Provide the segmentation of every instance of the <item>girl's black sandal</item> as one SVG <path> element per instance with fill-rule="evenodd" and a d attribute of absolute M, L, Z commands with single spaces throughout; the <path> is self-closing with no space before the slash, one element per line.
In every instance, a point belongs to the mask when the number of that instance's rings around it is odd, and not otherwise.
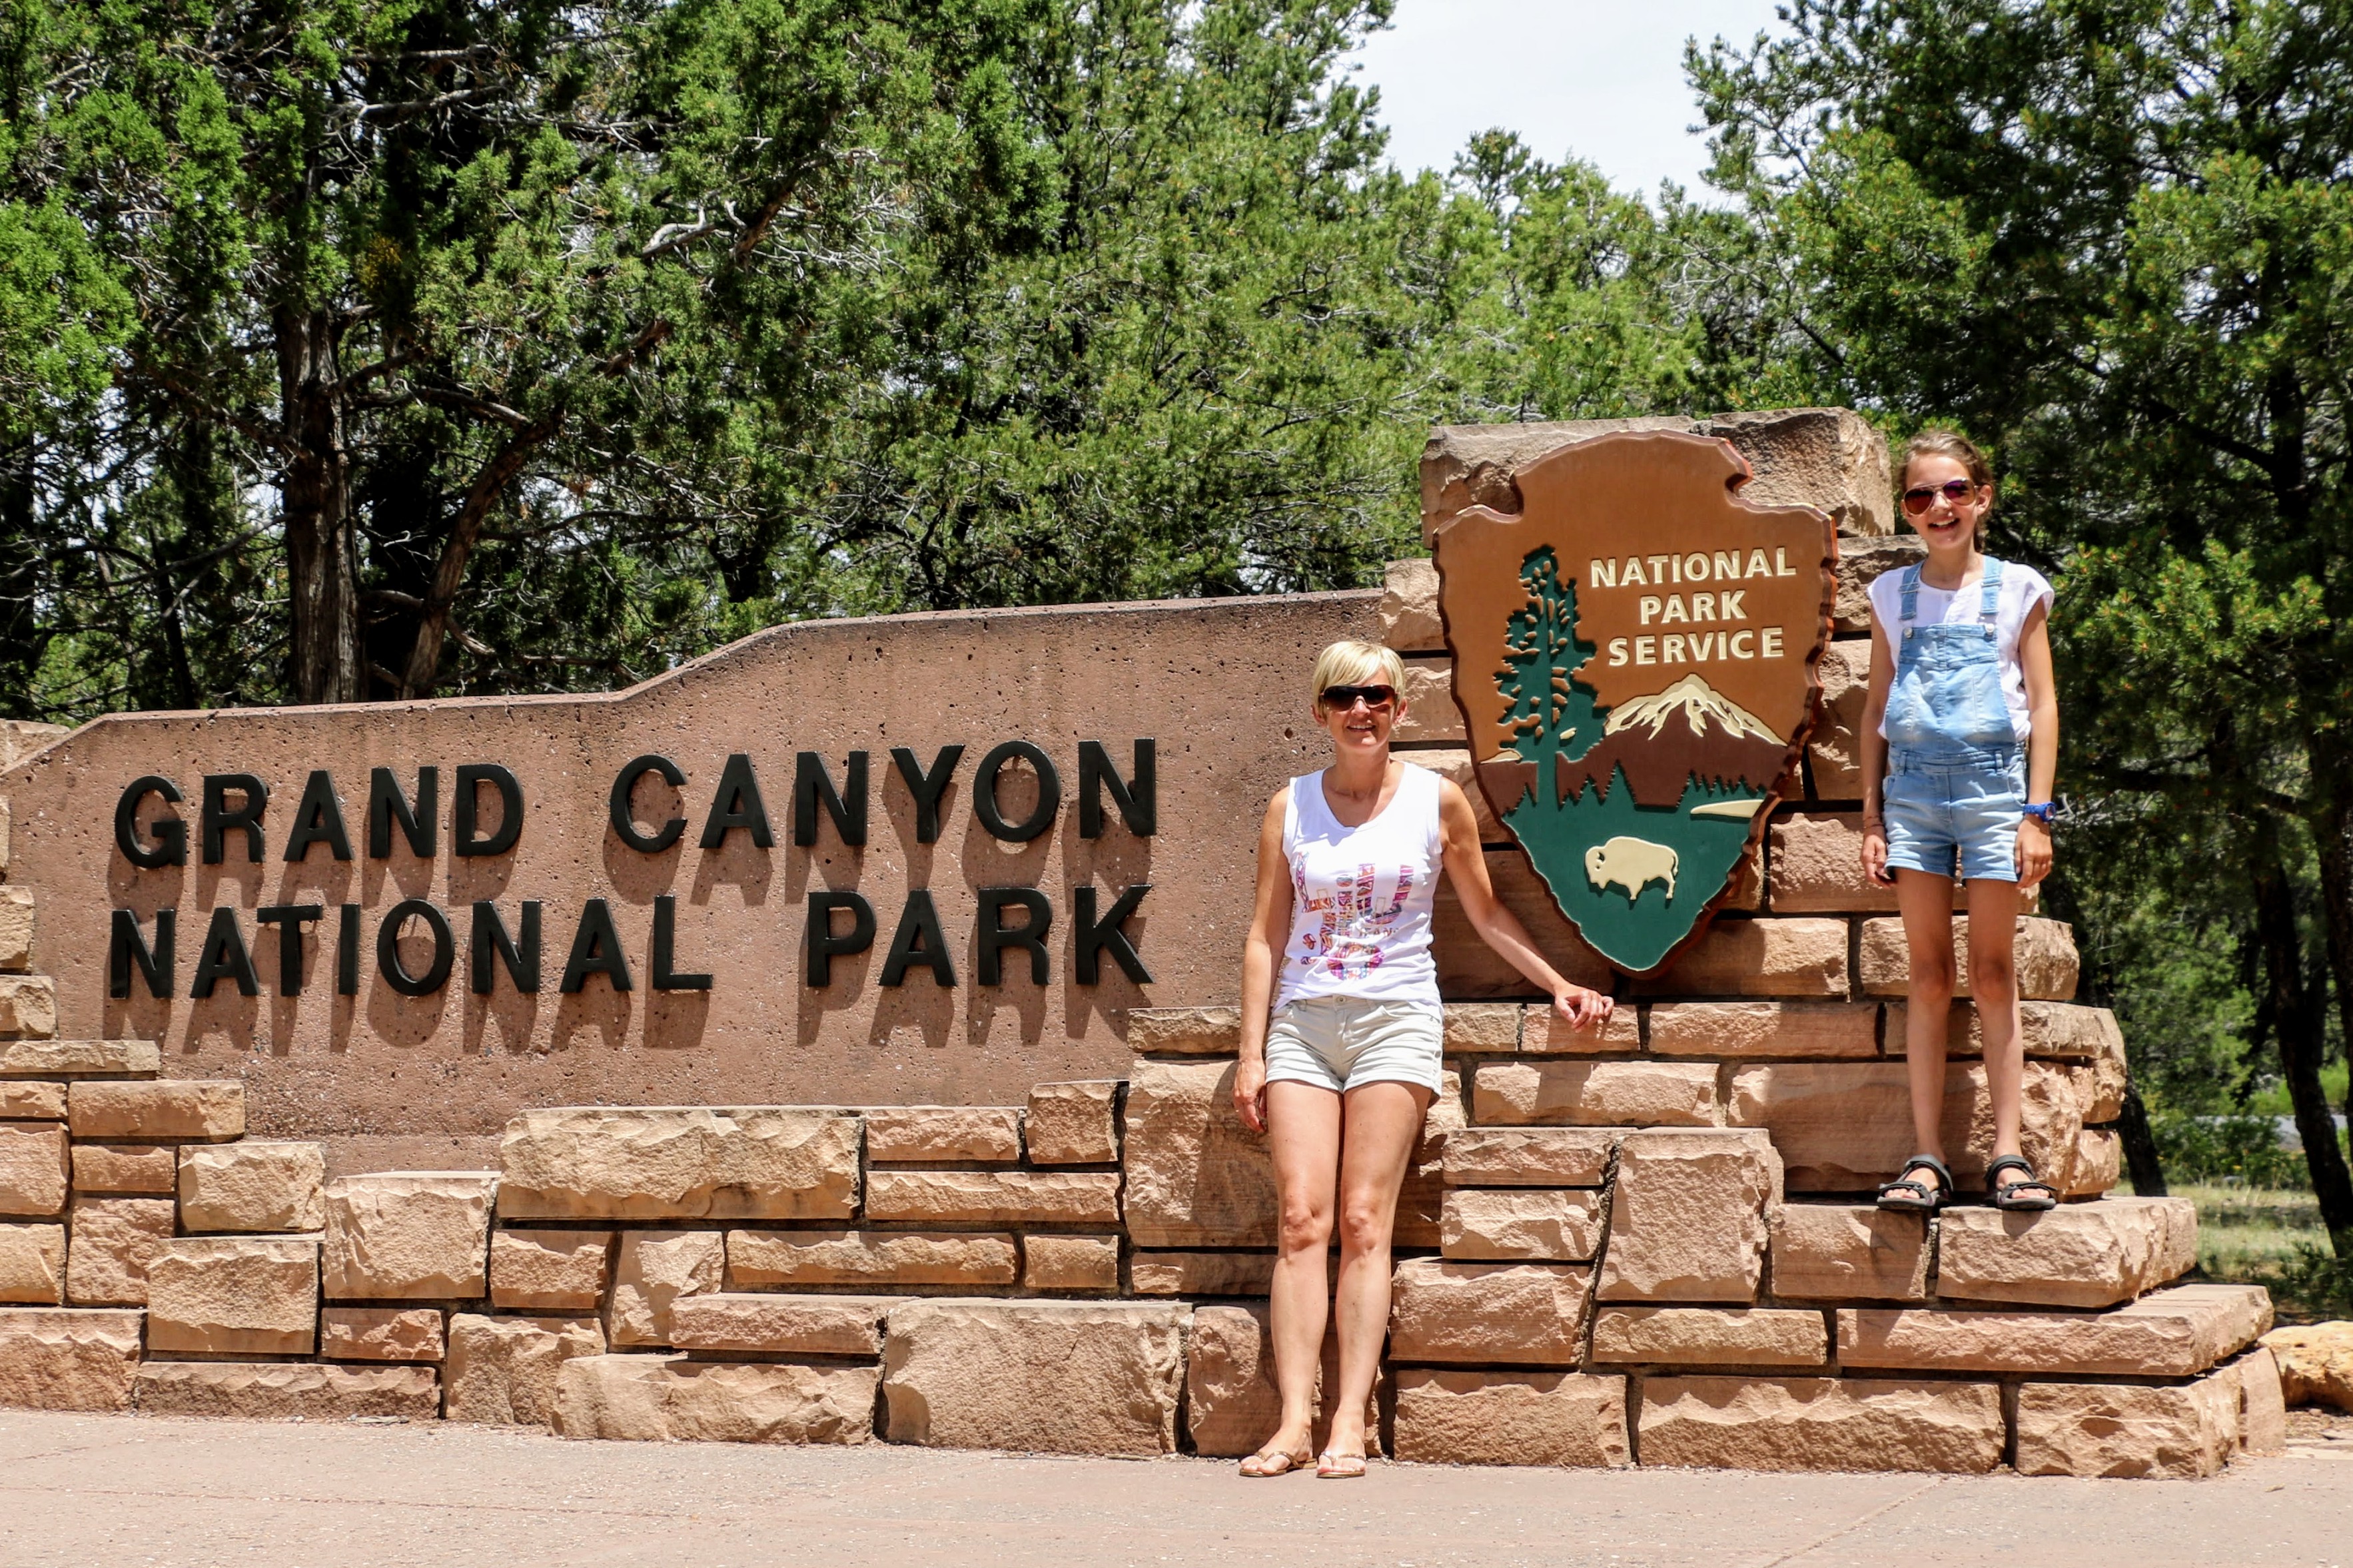
<path fill-rule="evenodd" d="M 1932 1214 L 1943 1205 L 1954 1189 L 1951 1174 L 1944 1163 L 1932 1154 L 1919 1153 L 1908 1159 L 1896 1179 L 1879 1187 L 1877 1203 L 1881 1209 L 1895 1212 Z M 1926 1183 L 1912 1179 L 1913 1172 L 1924 1169 L 1934 1173 L 1939 1184 L 1932 1190 Z"/>
<path fill-rule="evenodd" d="M 2031 1163 L 2020 1155 L 2003 1155 L 1989 1163 L 1986 1172 L 1989 1198 L 1996 1209 L 2017 1212 L 2041 1212 L 2056 1208 L 2060 1196 L 2056 1187 L 2036 1176 Z M 2005 1184 L 2000 1180 L 2000 1173 L 2009 1169 L 2024 1173 L 2023 1179 Z"/>

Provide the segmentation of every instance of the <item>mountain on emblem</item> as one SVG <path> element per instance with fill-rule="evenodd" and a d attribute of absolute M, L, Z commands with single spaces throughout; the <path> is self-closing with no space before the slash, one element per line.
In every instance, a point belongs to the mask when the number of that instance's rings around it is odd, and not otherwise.
<path fill-rule="evenodd" d="M 1437 533 L 1435 552 L 1456 702 L 1464 716 L 1482 790 L 1580 935 L 1616 967 L 1653 973 L 1699 934 L 1795 772 L 1818 694 L 1817 666 L 1830 630 L 1837 543 L 1831 519 L 1811 508 L 1753 506 L 1735 494 L 1749 469 L 1726 442 L 1674 432 L 1612 434 L 1566 446 L 1519 469 L 1520 513 L 1470 507 Z"/>

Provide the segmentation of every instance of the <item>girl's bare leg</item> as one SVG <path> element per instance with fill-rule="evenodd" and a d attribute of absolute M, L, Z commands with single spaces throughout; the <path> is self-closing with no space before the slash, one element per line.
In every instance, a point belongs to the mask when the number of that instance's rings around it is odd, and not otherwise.
<path fill-rule="evenodd" d="M 1330 1300 L 1327 1257 L 1334 1225 L 1336 1182 L 1342 1142 L 1342 1099 L 1332 1090 L 1291 1080 L 1267 1085 L 1267 1124 L 1280 1203 L 1279 1250 L 1271 1291 L 1271 1331 L 1282 1413 L 1279 1427 L 1263 1450 L 1299 1454 L 1311 1450 L 1315 1390 Z"/>
<path fill-rule="evenodd" d="M 1345 1095 L 1345 1128 L 1340 1171 L 1342 1256 L 1337 1289 L 1338 1381 L 1329 1396 L 1330 1427 L 1326 1448 L 1336 1455 L 1359 1456 L 1366 1452 L 1364 1419 L 1388 1326 L 1391 1290 L 1391 1242 L 1396 1207 L 1405 1172 L 1418 1144 L 1432 1094 L 1426 1088 L 1397 1082 L 1378 1082 L 1359 1087 Z"/>
<path fill-rule="evenodd" d="M 2021 1153 L 2021 1139 L 2023 1053 L 2013 954 L 2014 931 L 2021 894 L 2015 882 L 1977 879 L 1968 883 L 1968 960 L 1971 994 L 1981 1030 L 1984 1060 L 1995 1124 L 1993 1156 Z"/>
<path fill-rule="evenodd" d="M 1956 983 L 1952 919 L 1952 882 L 1949 878 L 1909 869 L 1896 871 L 1898 902 L 1910 953 L 1905 1042 L 1915 1150 L 1946 1159 L 1941 1136 L 1949 1011 Z M 1915 1172 L 1913 1179 L 1935 1184 L 1933 1173 Z"/>

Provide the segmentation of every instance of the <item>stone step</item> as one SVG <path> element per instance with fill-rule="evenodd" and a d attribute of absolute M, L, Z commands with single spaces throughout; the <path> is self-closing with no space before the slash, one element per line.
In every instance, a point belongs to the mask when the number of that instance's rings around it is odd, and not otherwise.
<path fill-rule="evenodd" d="M 155 1042 L 132 1039 L 0 1039 L 0 1079 L 151 1078 L 161 1072 L 160 1048 Z"/>
<path fill-rule="evenodd" d="M 648 1441 L 721 1441 L 800 1444 L 857 1444 L 871 1440 L 878 1372 L 874 1367 L 814 1367 L 785 1364 L 689 1363 L 682 1357 L 609 1354 L 579 1357 L 565 1363 L 559 1374 L 552 1425 L 561 1436 Z"/>
<path fill-rule="evenodd" d="M 439 1379 L 434 1368 L 423 1365 L 372 1366 L 275 1363 L 246 1363 L 228 1362 L 180 1363 L 150 1361 L 138 1368 L 133 1397 L 138 1409 L 153 1414 L 338 1422 L 356 1417 L 399 1416 L 417 1421 L 437 1419 L 440 1409 Z"/>
<path fill-rule="evenodd" d="M 1845 1309 L 1837 1313 L 1838 1358 L 1843 1368 L 2059 1375 L 2187 1378 L 2201 1373 L 2250 1344 L 2271 1324 L 2272 1311 L 2266 1291 L 2253 1286 L 2191 1284 L 2156 1292 L 2112 1310 L 2094 1313 L 1978 1311 L 1924 1309 Z"/>
<path fill-rule="evenodd" d="M 143 1313 L 138 1310 L 42 1307 L 0 1309 L 0 1406 L 65 1411 L 121 1411 L 130 1407 L 141 1352 Z"/>
<path fill-rule="evenodd" d="M 1936 1290 L 1946 1299 L 2080 1308 L 2101 1308 L 2125 1301 L 2179 1277 L 2196 1263 L 2197 1219 L 2193 1204 L 2182 1198 L 2109 1197 L 2033 1214 L 1970 1206 L 1948 1208 L 1938 1216 Z"/>
<path fill-rule="evenodd" d="M 672 1307 L 670 1342 L 680 1351 L 874 1357 L 881 1352 L 883 1318 L 901 1300 L 892 1297 L 716 1292 L 680 1298 Z"/>

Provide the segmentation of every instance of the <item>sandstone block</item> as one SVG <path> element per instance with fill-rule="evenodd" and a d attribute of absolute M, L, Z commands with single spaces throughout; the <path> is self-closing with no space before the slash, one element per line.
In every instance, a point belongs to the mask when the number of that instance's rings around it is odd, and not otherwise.
<path fill-rule="evenodd" d="M 1416 1258 L 1397 1265 L 1393 1287 L 1390 1357 L 1394 1363 L 1498 1363 L 1549 1366 L 1574 1365 L 1579 1359 L 1584 1319 L 1590 1292 L 1590 1269 L 1546 1264 L 1481 1264 Z"/>
<path fill-rule="evenodd" d="M 319 1143 L 248 1141 L 229 1144 L 185 1147 L 178 1155 L 177 1182 L 183 1227 L 191 1233 L 316 1231 L 327 1226 L 323 1148 Z"/>
<path fill-rule="evenodd" d="M 152 1352 L 278 1355 L 311 1353 L 316 1348 L 319 1309 L 319 1245 L 315 1237 L 179 1237 L 164 1242 L 147 1267 L 148 1345 Z"/>
<path fill-rule="evenodd" d="M 1550 1003 L 1525 1005 L 1515 1048 L 1530 1054 L 1585 1054 L 1630 1052 L 1641 1049 L 1638 1007 L 1629 1001 L 1614 1008 L 1610 1016 L 1599 1026 L 1576 1030 Z"/>
<path fill-rule="evenodd" d="M 621 1231 L 608 1318 L 611 1342 L 615 1347 L 670 1345 L 672 1305 L 681 1297 L 715 1292 L 722 1288 L 725 1271 L 725 1243 L 721 1232 Z"/>
<path fill-rule="evenodd" d="M 1166 1008 L 1138 1008 L 1128 1011 L 1128 1044 L 1136 1054 L 1236 1055 L 1240 1047 L 1240 1012 L 1233 1005 Z"/>
<path fill-rule="evenodd" d="M 1661 974 L 1636 983 L 1637 991 L 1649 995 L 1845 997 L 1848 988 L 1847 925 L 1843 921 L 1805 918 L 1719 920 Z"/>
<path fill-rule="evenodd" d="M 1138 1251 L 1130 1259 L 1130 1292 L 1136 1296 L 1268 1296 L 1276 1256 L 1271 1251 Z"/>
<path fill-rule="evenodd" d="M 126 1039 L 91 1040 L 42 1039 L 0 1040 L 0 1078 L 34 1078 L 91 1075 L 151 1076 L 160 1071 L 162 1055 L 155 1042 Z"/>
<path fill-rule="evenodd" d="M 29 1080 L 0 1080 L 0 1121 L 62 1121 L 66 1118 L 67 1085 L 61 1082 Z"/>
<path fill-rule="evenodd" d="M 438 1309 L 330 1307 L 322 1310 L 319 1354 L 326 1360 L 403 1363 L 440 1363 L 445 1357 L 445 1334 L 442 1314 Z"/>
<path fill-rule="evenodd" d="M 139 1368 L 133 1397 L 139 1409 L 159 1415 L 242 1417 L 250 1419 L 336 1421 L 372 1416 L 399 1416 L 413 1420 L 435 1420 L 439 1415 L 440 1396 L 436 1369 L 422 1365 L 355 1366 L 329 1364 L 149 1362 Z"/>
<path fill-rule="evenodd" d="M 1001 1234 L 931 1234 L 855 1231 L 733 1231 L 725 1237 L 725 1285 L 729 1290 L 810 1286 L 1004 1286 L 1015 1283 L 1018 1256 L 1012 1236 Z"/>
<path fill-rule="evenodd" d="M 1879 1381 L 1856 1379 L 1699 1376 L 1645 1380 L 1639 1420 L 1639 1441 L 1643 1466 L 1741 1468 L 1759 1470 L 1909 1470 L 1983 1474 L 2001 1463 L 2005 1432 L 2000 1386 L 1990 1383 Z"/>
<path fill-rule="evenodd" d="M 1768 1215 L 1771 1289 L 1777 1297 L 1791 1300 L 1924 1300 L 1927 1295 L 1930 1252 L 1926 1216 L 1882 1211 L 1873 1205 L 1786 1205 Z"/>
<path fill-rule="evenodd" d="M 1837 1313 L 1840 1359 L 1843 1366 L 1922 1371 L 2181 1378 L 2201 1373 L 2250 1344 L 2271 1318 L 2267 1296 L 2258 1286 L 2192 1285 L 2156 1293 L 2108 1312 L 2074 1313 L 1850 1309 Z"/>
<path fill-rule="evenodd" d="M 672 1307 L 671 1335 L 677 1348 L 697 1352 L 872 1357 L 880 1354 L 883 1317 L 901 1298 L 874 1296 L 712 1293 L 681 1297 Z"/>
<path fill-rule="evenodd" d="M 447 1418 L 486 1425 L 549 1425 L 554 1415 L 559 1377 L 566 1363 L 605 1354 L 604 1332 L 594 1319 L 487 1316 L 461 1312 L 453 1316 L 448 1326 Z"/>
<path fill-rule="evenodd" d="M 65 1300 L 66 1233 L 64 1226 L 53 1224 L 0 1224 L 0 1302 L 58 1306 Z"/>
<path fill-rule="evenodd" d="M 1059 1223 L 1115 1225 L 1119 1222 L 1119 1174 L 1110 1172 L 945 1171 L 871 1170 L 867 1178 L 866 1217 L 871 1221 L 904 1223 Z"/>
<path fill-rule="evenodd" d="M 71 732 L 70 727 L 29 721 L 0 720 L 0 769 L 7 769 Z M 5 859 L 0 859 L 0 869 L 5 869 Z M 5 818 L 0 818 L 0 826 L 5 826 Z"/>
<path fill-rule="evenodd" d="M 1474 1187 L 1600 1186 L 1623 1130 L 1577 1128 L 1482 1128 L 1464 1129 L 1447 1138 L 1442 1167 L 1443 1180 L 1448 1186 Z"/>
<path fill-rule="evenodd" d="M 1867 638 L 1835 641 L 1826 645 L 1819 668 L 1821 693 L 1820 714 L 1808 740 L 1807 761 L 1815 797 L 1826 800 L 1860 800 L 1863 793 L 1860 745 L 1863 710 L 1867 698 L 1872 644 Z"/>
<path fill-rule="evenodd" d="M 1454 1188 L 1445 1194 L 1441 1228 L 1441 1253 L 1447 1259 L 1589 1262 L 1598 1248 L 1601 1226 L 1601 1195 L 1599 1192 L 1530 1188 L 1488 1190 Z"/>
<path fill-rule="evenodd" d="M 491 1234 L 489 1256 L 489 1282 L 491 1303 L 495 1308 L 540 1311 L 587 1311 L 596 1310 L 602 1300 L 615 1235 L 611 1230 L 555 1229 L 501 1229 Z"/>
<path fill-rule="evenodd" d="M 2284 1452 L 2286 1445 L 2286 1413 L 2282 1379 L 2275 1358 L 2268 1349 L 2260 1347 L 2233 1364 L 2241 1379 L 2239 1446 L 2243 1452 L 2255 1455 L 2270 1455 Z"/>
<path fill-rule="evenodd" d="M 2075 1154 L 2070 1178 L 2063 1189 L 2070 1197 L 2104 1194 L 2118 1185 L 2123 1174 L 2123 1153 L 2120 1134 L 2114 1129 L 2084 1128 L 2078 1133 Z"/>
<path fill-rule="evenodd" d="M 236 1080 L 175 1080 L 133 1081 L 77 1080 L 69 1089 L 69 1121 L 75 1139 L 139 1142 L 218 1142 L 242 1137 L 246 1122 L 243 1083 Z"/>
<path fill-rule="evenodd" d="M 1438 576 L 1433 560 L 1427 557 L 1388 563 L 1379 612 L 1383 644 L 1399 653 L 1444 651 L 1446 647 L 1438 604 Z"/>
<path fill-rule="evenodd" d="M 2217 1474 L 2232 1456 L 2239 1436 L 2239 1391 L 2236 1376 L 2220 1373 L 2180 1386 L 2121 1385 L 2075 1383 L 2031 1383 L 2018 1391 L 2015 1468 L 2023 1475 L 2196 1478 Z"/>
<path fill-rule="evenodd" d="M 2028 1000 L 2019 1005 L 2025 1053 L 2031 1058 L 2090 1060 L 2113 1051 L 2120 1084 L 2125 1045 L 2111 1012 L 2107 1009 L 2062 1002 Z M 1965 1000 L 1953 1003 L 1947 1035 L 1948 1053 L 1955 1057 L 1982 1054 L 1982 1029 L 1973 1005 Z M 1884 1036 L 1888 1055 L 1900 1056 L 1905 1053 L 1908 1025 L 1908 1005 L 1900 1001 L 1888 1004 Z"/>
<path fill-rule="evenodd" d="M 1481 1063 L 1474 1073 L 1472 1108 L 1473 1119 L 1481 1124 L 1571 1124 L 1618 1127 L 1652 1125 L 1714 1126 L 1722 1121 L 1714 1064 L 1650 1061 L 1587 1061 L 1564 1059 Z"/>
<path fill-rule="evenodd" d="M 870 1109 L 864 1112 L 868 1158 L 871 1163 L 922 1163 L 955 1162 L 1016 1163 L 1021 1156 L 1021 1111 L 1012 1108 L 935 1106 Z"/>
<path fill-rule="evenodd" d="M 2185 1199 L 2126 1197 L 2068 1205 L 2039 1215 L 1975 1207 L 1947 1209 L 1939 1219 L 1937 1293 L 1951 1299 L 2095 1309 L 2123 1301 L 2179 1276 L 2195 1260 L 2195 1208 Z M 2180 1231 L 2189 1226 L 2189 1247 L 2181 1247 Z"/>
<path fill-rule="evenodd" d="M 1204 1456 L 1236 1457 L 1252 1453 L 1272 1435 L 1281 1415 L 1281 1399 L 1274 1378 L 1273 1352 L 1266 1307 L 1208 1306 L 1196 1309 L 1192 1315 L 1185 1377 L 1187 1427 L 1197 1452 Z M 1331 1412 L 1325 1409 L 1325 1390 L 1337 1387 L 1337 1339 L 1327 1332 L 1318 1374 L 1313 1442 L 1319 1452 L 1329 1439 Z M 1363 1415 L 1369 1449 L 1377 1451 L 1379 1373 Z"/>
<path fill-rule="evenodd" d="M 1765 1128 L 1786 1163 L 1788 1191 L 1809 1193 L 1863 1193 L 1894 1177 L 1913 1149 L 1906 1064 L 1894 1063 L 1797 1063 L 1745 1068 L 1734 1075 L 1729 1120 L 1734 1126 Z M 2021 1133 L 2025 1153 L 2042 1174 L 2063 1187 L 2070 1176 L 2079 1123 L 2077 1099 L 2063 1072 L 2045 1063 L 2029 1062 L 2023 1078 Z M 1980 1191 L 1993 1141 L 1991 1104 L 1982 1063 L 1956 1061 L 1947 1067 L 1943 1137 L 1956 1181 L 1967 1189 Z"/>
<path fill-rule="evenodd" d="M 0 971 L 22 971 L 30 968 L 35 905 L 32 890 L 20 887 L 0 886 Z"/>
<path fill-rule="evenodd" d="M 1661 1301 L 1747 1301 L 1756 1299 L 1767 1242 L 1767 1215 L 1781 1200 L 1781 1162 L 1769 1139 L 1758 1132 L 1650 1129 L 1629 1132 L 1620 1143 L 1612 1202 L 1609 1247 L 1599 1289 L 1602 1300 Z"/>
<path fill-rule="evenodd" d="M 1632 1462 L 1626 1423 L 1625 1378 L 1569 1372 L 1490 1372 L 1416 1368 L 1399 1370 L 1394 1432 L 1398 1458 L 1413 1463 L 1542 1466 L 1570 1468 L 1622 1468 Z"/>
<path fill-rule="evenodd" d="M 0 1123 L 0 1216 L 49 1218 L 64 1212 L 69 1187 L 70 1161 L 66 1130 L 53 1122 Z"/>
<path fill-rule="evenodd" d="M 934 1447 L 1139 1456 L 1175 1452 L 1188 1309 L 1171 1304 L 1128 1302 L 923 1300 L 899 1305 L 888 1316 L 882 1382 L 890 1440 Z"/>
<path fill-rule="evenodd" d="M 1875 1058 L 1878 1055 L 1878 1004 L 1794 1003 L 1758 1001 L 1755 1002 L 1657 1004 L 1650 1008 L 1650 1049 L 1662 1055 L 1718 1058 Z"/>
<path fill-rule="evenodd" d="M 860 1122 L 851 1111 L 792 1108 L 602 1108 L 531 1110 L 509 1122 L 500 1151 L 501 1219 L 847 1219 L 858 1204 Z"/>
<path fill-rule="evenodd" d="M 324 1290 L 332 1300 L 473 1300 L 486 1295 L 488 1234 L 498 1177 L 488 1172 L 403 1172 L 339 1177 L 325 1188 Z"/>
<path fill-rule="evenodd" d="M 1033 1165 L 1116 1164 L 1119 1155 L 1115 1111 L 1120 1082 L 1113 1079 L 1038 1085 L 1029 1092 L 1023 1127 L 1028 1159 Z"/>
<path fill-rule="evenodd" d="M 2013 951 L 2020 996 L 2026 999 L 2063 1000 L 2075 994 L 2080 963 L 2070 928 L 2061 921 L 2021 915 L 2018 921 Z M 1908 949 L 1899 918 L 1880 918 L 1862 921 L 1859 966 L 1864 992 L 1873 995 L 1901 996 L 1909 989 Z M 1958 915 L 1953 920 L 1957 994 L 1966 995 L 1968 988 L 1967 956 L 1968 916 Z"/>
<path fill-rule="evenodd" d="M 1466 738 L 1462 720 L 1451 697 L 1451 660 L 1443 658 L 1415 658 L 1403 661 L 1405 679 L 1400 692 L 1405 710 L 1395 726 L 1394 738 L 1400 742 L 1461 742 Z"/>
<path fill-rule="evenodd" d="M 1893 911 L 1897 908 L 1894 887 L 1875 883 L 1862 873 L 1860 854 L 1863 835 L 1860 812 L 1795 811 L 1778 816 L 1770 825 L 1770 900 L 1776 915 Z M 1954 890 L 1957 903 L 1966 896 L 1957 885 Z M 1855 793 L 1860 794 L 1859 771 Z"/>
<path fill-rule="evenodd" d="M 174 1205 L 171 1199 L 76 1197 L 69 1218 L 67 1283 L 69 1300 L 79 1305 L 144 1305 L 148 1300 L 148 1271 L 153 1260 L 174 1235 Z"/>
<path fill-rule="evenodd" d="M 567 1361 L 559 1376 L 552 1427 L 563 1437 L 649 1441 L 718 1441 L 787 1444 L 857 1444 L 871 1440 L 877 1371 L 874 1367 L 818 1367 L 768 1363 L 697 1363 L 679 1358 L 638 1355 L 597 1355 Z"/>
<path fill-rule="evenodd" d="M 54 1037 L 57 1027 L 57 1007 L 53 980 L 47 976 L 18 973 L 0 973 L 0 1035 L 12 1034 L 26 1038 L 40 1039 Z"/>
<path fill-rule="evenodd" d="M 2084 1121 L 2088 1123 L 2115 1122 L 2122 1114 L 2127 1079 L 2127 1066 L 2120 1030 L 2116 1027 L 2112 1015 L 2098 1009 L 2097 1021 L 2103 1024 L 2103 1048 L 2085 1064 L 2070 1068 Z"/>
<path fill-rule="evenodd" d="M 141 1355 L 142 1314 L 137 1310 L 45 1308 L 0 1309 L 0 1407 L 79 1411 L 121 1411 L 131 1406 L 132 1381 Z"/>
<path fill-rule="evenodd" d="M 1119 1242 L 1116 1237 L 1032 1236 L 1024 1239 L 1023 1285 L 1029 1289 L 1071 1291 L 1117 1291 L 1119 1283 Z"/>
<path fill-rule="evenodd" d="M 1828 1362 L 1829 1336 L 1822 1311 L 1788 1309 L 1725 1309 L 1693 1307 L 1609 1307 L 1597 1309 L 1592 1355 L 1598 1363 L 1683 1365 L 1820 1367 Z"/>
<path fill-rule="evenodd" d="M 1833 626 L 1840 635 L 1867 634 L 1871 629 L 1868 587 L 1880 574 L 1925 560 L 1925 542 L 1906 531 L 1882 537 L 1853 538 L 1842 535 L 1839 541 L 1840 557 Z"/>
<path fill-rule="evenodd" d="M 110 1145 L 87 1143 L 75 1145 L 72 1151 L 72 1180 L 75 1192 L 102 1194 L 173 1196 L 177 1188 L 177 1151 L 170 1145 Z"/>
<path fill-rule="evenodd" d="M 2280 1328 L 2262 1335 L 2262 1344 L 2276 1357 L 2285 1404 L 2292 1406 L 2328 1406 L 2353 1414 L 2353 1323 L 2337 1321 Z"/>

